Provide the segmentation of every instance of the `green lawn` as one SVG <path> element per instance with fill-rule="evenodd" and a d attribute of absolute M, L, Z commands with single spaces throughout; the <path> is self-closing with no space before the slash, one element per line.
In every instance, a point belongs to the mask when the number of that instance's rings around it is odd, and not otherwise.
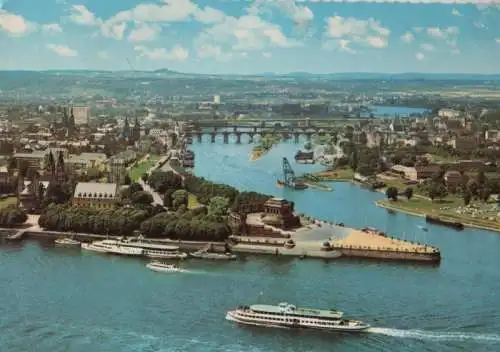
<path fill-rule="evenodd" d="M 199 207 L 201 205 L 198 201 L 196 196 L 190 193 L 189 192 L 188 199 L 188 209 L 191 209 Z"/>
<path fill-rule="evenodd" d="M 137 164 L 131 168 L 129 170 L 129 175 L 132 180 L 135 181 L 139 180 L 142 175 L 143 174 L 149 171 L 149 169 L 153 167 L 155 164 L 160 158 L 159 156 L 150 156 L 148 160 L 142 162 Z"/>
<path fill-rule="evenodd" d="M 9 198 L 1 199 L 0 200 L 0 208 L 4 208 L 9 206 L 12 205 L 16 205 L 17 203 L 17 198 L 15 197 L 7 197 Z"/>
<path fill-rule="evenodd" d="M 314 173 L 312 175 L 322 181 L 348 181 L 353 179 L 354 172 L 349 168 L 340 168 L 330 171 L 325 171 Z"/>
<path fill-rule="evenodd" d="M 377 202 L 377 204 L 397 210 L 405 211 L 416 214 L 436 216 L 444 219 L 462 222 L 479 226 L 483 226 L 498 230 L 500 227 L 500 221 L 486 219 L 478 217 L 474 217 L 469 214 L 465 213 L 460 214 L 455 211 L 458 206 L 463 206 L 463 200 L 459 197 L 447 197 L 441 201 L 437 200 L 433 202 L 429 200 L 420 198 L 413 198 L 410 200 L 400 197 L 400 199 L 396 202 L 385 199 Z M 484 203 L 476 203 L 480 206 L 484 206 Z"/>

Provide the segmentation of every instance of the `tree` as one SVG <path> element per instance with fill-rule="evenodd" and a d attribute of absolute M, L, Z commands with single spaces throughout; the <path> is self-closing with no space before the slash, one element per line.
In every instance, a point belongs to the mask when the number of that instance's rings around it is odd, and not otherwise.
<path fill-rule="evenodd" d="M 138 192 L 134 192 L 131 196 L 130 199 L 133 204 L 139 204 L 148 205 L 154 202 L 153 196 L 148 192 L 144 191 L 136 191 Z"/>
<path fill-rule="evenodd" d="M 477 182 L 474 180 L 468 180 L 466 188 L 468 193 L 469 193 L 473 196 L 477 196 L 479 187 L 478 186 Z"/>
<path fill-rule="evenodd" d="M 127 173 L 124 178 L 124 183 L 125 185 L 129 185 L 133 182 L 132 181 L 129 175 Z"/>
<path fill-rule="evenodd" d="M 395 187 L 388 187 L 386 190 L 386 194 L 387 198 L 391 200 L 396 201 L 398 200 L 398 189 Z"/>
<path fill-rule="evenodd" d="M 413 189 L 412 187 L 409 187 L 405 188 L 405 189 L 403 193 L 408 200 L 410 200 L 413 196 Z"/>
<path fill-rule="evenodd" d="M 485 174 L 483 170 L 481 170 L 477 173 L 476 178 L 476 183 L 478 187 L 478 188 L 482 188 L 486 182 L 487 180 Z"/>
<path fill-rule="evenodd" d="M 186 190 L 176 190 L 172 195 L 172 208 L 176 210 L 182 205 L 188 206 L 188 194 Z"/>
<path fill-rule="evenodd" d="M 229 207 L 229 203 L 228 199 L 224 197 L 217 196 L 212 198 L 211 197 L 208 207 L 208 214 L 219 218 L 227 214 L 228 209 Z"/>
<path fill-rule="evenodd" d="M 172 206 L 172 195 L 174 192 L 174 190 L 172 189 L 167 189 L 164 194 L 163 197 L 163 205 L 168 208 L 171 208 Z"/>
<path fill-rule="evenodd" d="M 480 194 L 480 198 L 484 201 L 482 202 L 487 202 L 489 199 L 492 193 L 492 192 L 491 188 L 487 187 L 483 187 L 485 188 L 482 188 Z"/>
<path fill-rule="evenodd" d="M 358 161 L 358 156 L 356 148 L 354 148 L 350 156 L 349 164 L 350 168 L 354 171 L 356 171 L 358 167 L 359 159 Z"/>
<path fill-rule="evenodd" d="M 468 192 L 464 192 L 463 197 L 464 204 L 465 206 L 469 205 L 472 198 L 472 195 Z"/>
<path fill-rule="evenodd" d="M 428 194 L 430 199 L 433 200 L 437 198 L 441 199 L 447 196 L 447 192 L 446 188 L 442 183 L 438 182 L 432 182 L 429 186 L 428 190 Z"/>
<path fill-rule="evenodd" d="M 146 183 L 147 183 L 149 175 L 147 174 L 149 173 L 143 173 L 141 177 L 142 181 Z"/>

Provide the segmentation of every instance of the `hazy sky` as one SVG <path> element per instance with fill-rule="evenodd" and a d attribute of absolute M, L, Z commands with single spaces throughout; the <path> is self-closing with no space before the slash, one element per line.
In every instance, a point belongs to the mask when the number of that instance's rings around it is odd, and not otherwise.
<path fill-rule="evenodd" d="M 324 73 L 347 72 L 424 72 L 463 73 L 500 73 L 500 5 L 477 5 L 493 1 L 471 0 L 463 4 L 449 4 L 452 0 L 410 0 L 406 3 L 385 4 L 346 0 L 342 3 L 331 0 L 298 1 L 290 0 L 38 0 L 0 0 L 0 69 L 65 69 L 74 68 L 97 69 L 151 69 L 166 68 L 186 72 L 217 73 L 244 73 L 304 71 Z M 418 2 L 434 2 L 431 4 L 415 4 Z"/>

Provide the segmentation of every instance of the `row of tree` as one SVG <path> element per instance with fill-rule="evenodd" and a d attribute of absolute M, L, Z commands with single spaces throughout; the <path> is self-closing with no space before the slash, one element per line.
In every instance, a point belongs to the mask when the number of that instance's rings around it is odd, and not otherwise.
<path fill-rule="evenodd" d="M 20 226 L 26 222 L 28 218 L 26 213 L 16 207 L 13 206 L 0 209 L 0 227 L 8 227 L 8 228 Z"/>
<path fill-rule="evenodd" d="M 228 225 L 213 214 L 207 213 L 207 208 L 202 207 L 197 209 L 187 210 L 183 205 L 175 212 L 161 213 L 141 223 L 140 228 L 141 233 L 148 237 L 166 237 L 172 239 L 200 241 L 222 241 L 228 238 L 231 233 L 231 230 Z"/>
<path fill-rule="evenodd" d="M 107 235 L 132 235 L 135 230 L 139 229 L 141 223 L 152 215 L 148 210 L 134 207 L 123 207 L 115 209 L 98 209 L 82 207 L 75 207 L 67 205 L 56 205 L 52 204 L 45 209 L 40 216 L 39 221 L 39 226 L 47 230 L 60 231 L 69 231 Z"/>
<path fill-rule="evenodd" d="M 209 208 L 220 208 L 225 209 L 229 206 L 232 210 L 237 212 L 250 211 L 258 211 L 262 210 L 263 204 L 271 197 L 255 192 L 240 192 L 235 188 L 228 185 L 218 184 L 196 176 L 189 174 L 185 176 L 183 181 L 181 176 L 171 171 L 154 171 L 147 179 L 148 184 L 159 193 L 164 195 L 164 205 L 175 210 L 183 205 L 187 206 L 189 192 L 197 197 L 198 202 L 209 206 Z"/>

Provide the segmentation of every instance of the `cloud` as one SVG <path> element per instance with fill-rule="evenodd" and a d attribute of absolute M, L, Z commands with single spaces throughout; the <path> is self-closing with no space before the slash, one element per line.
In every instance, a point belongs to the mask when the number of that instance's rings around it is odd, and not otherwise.
<path fill-rule="evenodd" d="M 327 24 L 325 30 L 325 37 L 329 38 L 333 38 L 337 40 L 347 40 L 358 45 L 367 46 L 375 48 L 385 48 L 388 44 L 388 38 L 390 34 L 390 30 L 380 24 L 380 22 L 372 18 L 366 20 L 362 20 L 350 17 L 345 18 L 340 16 L 334 16 L 327 19 Z"/>
<path fill-rule="evenodd" d="M 96 16 L 83 5 L 73 5 L 70 10 L 71 12 L 70 17 L 72 21 L 78 24 L 82 25 L 86 25 L 90 26 L 98 24 L 99 20 Z"/>
<path fill-rule="evenodd" d="M 424 60 L 425 56 L 423 53 L 419 52 L 415 54 L 415 56 L 417 60 L 421 61 Z"/>
<path fill-rule="evenodd" d="M 55 53 L 60 56 L 67 57 L 74 57 L 78 55 L 77 51 L 66 46 L 53 44 L 47 44 L 47 48 L 54 52 Z"/>
<path fill-rule="evenodd" d="M 407 43 L 409 43 L 413 41 L 414 41 L 415 38 L 414 35 L 410 32 L 409 31 L 407 32 L 403 35 L 401 36 L 401 40 Z"/>
<path fill-rule="evenodd" d="M 139 41 L 150 41 L 154 40 L 161 30 L 161 28 L 157 26 L 147 25 L 140 25 L 140 26 L 131 31 L 128 37 L 129 40 L 138 42 Z"/>
<path fill-rule="evenodd" d="M 500 38 L 496 38 L 495 41 L 497 44 L 500 44 Z"/>
<path fill-rule="evenodd" d="M 59 24 L 55 23 L 51 23 L 53 24 L 46 24 L 42 26 L 43 31 L 49 33 L 62 33 L 62 28 Z"/>
<path fill-rule="evenodd" d="M 36 30 L 36 25 L 30 22 L 22 16 L 11 13 L 4 10 L 0 8 L 0 31 L 4 31 L 10 36 L 14 37 L 18 37 L 26 35 Z"/>
<path fill-rule="evenodd" d="M 103 51 L 99 52 L 98 51 L 97 55 L 99 58 L 104 59 L 109 59 L 109 56 L 107 52 Z"/>
<path fill-rule="evenodd" d="M 452 10 L 452 15 L 460 17 L 464 16 L 463 15 L 458 9 L 454 8 Z"/>
<path fill-rule="evenodd" d="M 217 61 L 224 62 L 226 62 L 232 59 L 233 55 L 233 53 L 227 52 L 223 52 L 222 48 L 220 46 L 209 44 L 205 44 L 198 47 L 197 54 L 198 57 L 204 59 L 213 59 Z"/>
<path fill-rule="evenodd" d="M 140 57 L 146 57 L 151 60 L 167 60 L 184 61 L 189 57 L 188 51 L 181 46 L 177 45 L 170 50 L 163 48 L 153 48 L 149 49 L 143 46 L 135 46 L 134 49 L 138 53 Z"/>
<path fill-rule="evenodd" d="M 113 38 L 111 39 L 121 40 L 124 38 L 124 34 L 126 29 L 126 24 L 122 22 L 123 23 L 102 23 L 102 21 L 99 25 L 100 27 L 101 33 L 104 37 Z"/>
<path fill-rule="evenodd" d="M 435 49 L 434 45 L 433 45 L 429 43 L 424 43 L 420 45 L 420 48 L 425 51 L 430 52 L 435 50 Z"/>
<path fill-rule="evenodd" d="M 472 24 L 477 28 L 482 29 L 486 29 L 487 27 L 483 22 L 479 21 L 476 21 Z"/>
<path fill-rule="evenodd" d="M 448 27 L 444 28 L 436 27 L 431 27 L 427 28 L 427 33 L 428 35 L 438 39 L 446 39 L 450 37 L 451 36 L 456 35 L 460 32 L 459 31 L 458 27 Z"/>
<path fill-rule="evenodd" d="M 271 58 L 272 56 L 272 54 L 268 52 L 264 52 L 263 54 L 262 52 L 262 56 L 265 58 Z"/>
<path fill-rule="evenodd" d="M 276 47 L 287 48 L 300 45 L 297 41 L 289 38 L 284 35 L 280 26 L 266 21 L 257 16 L 251 15 L 245 15 L 237 18 L 229 16 L 225 17 L 223 22 L 214 25 L 206 28 L 201 32 L 195 40 L 195 46 L 198 52 L 206 52 L 205 57 L 222 58 L 226 59 L 227 55 L 222 53 L 228 53 L 236 51 L 260 51 L 267 48 Z"/>
<path fill-rule="evenodd" d="M 195 12 L 194 15 L 195 19 L 199 22 L 200 22 L 204 24 L 211 24 L 215 23 L 222 22 L 225 16 L 225 13 L 219 10 L 210 7 L 206 7 L 203 9 Z"/>
<path fill-rule="evenodd" d="M 246 10 L 251 15 L 257 16 L 269 10 L 276 8 L 278 9 L 289 18 L 294 21 L 297 26 L 304 28 L 310 25 L 314 18 L 314 14 L 309 8 L 305 6 L 297 5 L 296 0 L 281 0 L 277 1 L 261 0 L 256 0 L 251 7 Z"/>

